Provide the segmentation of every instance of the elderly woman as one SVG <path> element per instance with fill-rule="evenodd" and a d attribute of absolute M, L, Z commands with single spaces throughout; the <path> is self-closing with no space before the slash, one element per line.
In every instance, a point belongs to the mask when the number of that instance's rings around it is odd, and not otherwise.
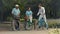
<path fill-rule="evenodd" d="M 32 25 L 32 12 L 30 7 L 28 7 L 28 8 L 25 14 L 26 14 L 26 19 L 27 17 L 26 21 L 28 21 L 28 24 L 29 26 Z M 26 22 L 26 24 L 27 24 L 27 23 Z"/>

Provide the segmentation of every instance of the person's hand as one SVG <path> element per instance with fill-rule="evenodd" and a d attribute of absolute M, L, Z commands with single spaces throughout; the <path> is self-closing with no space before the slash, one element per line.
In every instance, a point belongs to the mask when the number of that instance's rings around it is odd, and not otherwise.
<path fill-rule="evenodd" d="M 37 16 L 41 15 L 42 14 L 37 14 Z"/>

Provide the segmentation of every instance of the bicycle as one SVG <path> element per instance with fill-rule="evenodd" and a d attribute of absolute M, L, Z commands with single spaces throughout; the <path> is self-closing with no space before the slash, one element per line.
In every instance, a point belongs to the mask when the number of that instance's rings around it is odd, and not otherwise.
<path fill-rule="evenodd" d="M 30 22 L 30 20 L 29 18 L 26 24 L 26 28 L 27 30 L 31 30 L 33 27 L 33 23 Z"/>
<path fill-rule="evenodd" d="M 48 28 L 48 24 L 46 23 L 45 22 L 43 18 L 42 17 L 40 21 L 38 21 L 38 28 L 42 28 L 41 27 L 43 28 L 44 26 L 47 30 Z"/>

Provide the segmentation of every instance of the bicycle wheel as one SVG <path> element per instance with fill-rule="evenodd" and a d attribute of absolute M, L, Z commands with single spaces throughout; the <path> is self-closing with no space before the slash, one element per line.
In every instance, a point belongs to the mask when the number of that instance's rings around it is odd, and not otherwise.
<path fill-rule="evenodd" d="M 27 30 L 31 30 L 32 28 L 32 23 L 29 21 L 27 21 L 26 28 Z"/>

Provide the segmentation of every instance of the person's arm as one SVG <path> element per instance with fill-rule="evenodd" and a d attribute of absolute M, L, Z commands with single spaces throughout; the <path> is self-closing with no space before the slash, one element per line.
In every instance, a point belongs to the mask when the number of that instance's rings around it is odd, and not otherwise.
<path fill-rule="evenodd" d="M 11 14 L 12 12 L 12 17 L 14 14 L 14 9 L 13 7 Z"/>
<path fill-rule="evenodd" d="M 45 8 L 44 7 L 42 8 L 43 12 L 42 14 L 45 15 Z"/>
<path fill-rule="evenodd" d="M 14 11 L 13 8 L 11 13 L 13 14 Z"/>
<path fill-rule="evenodd" d="M 38 11 L 37 16 L 40 14 L 40 11 Z"/>
<path fill-rule="evenodd" d="M 19 15 L 17 16 L 20 16 L 20 12 L 21 12 L 19 9 Z"/>
<path fill-rule="evenodd" d="M 33 13 L 31 10 L 31 15 L 32 17 Z"/>
<path fill-rule="evenodd" d="M 27 12 L 27 10 L 25 14 L 28 20 L 28 17 L 29 19 Z"/>

